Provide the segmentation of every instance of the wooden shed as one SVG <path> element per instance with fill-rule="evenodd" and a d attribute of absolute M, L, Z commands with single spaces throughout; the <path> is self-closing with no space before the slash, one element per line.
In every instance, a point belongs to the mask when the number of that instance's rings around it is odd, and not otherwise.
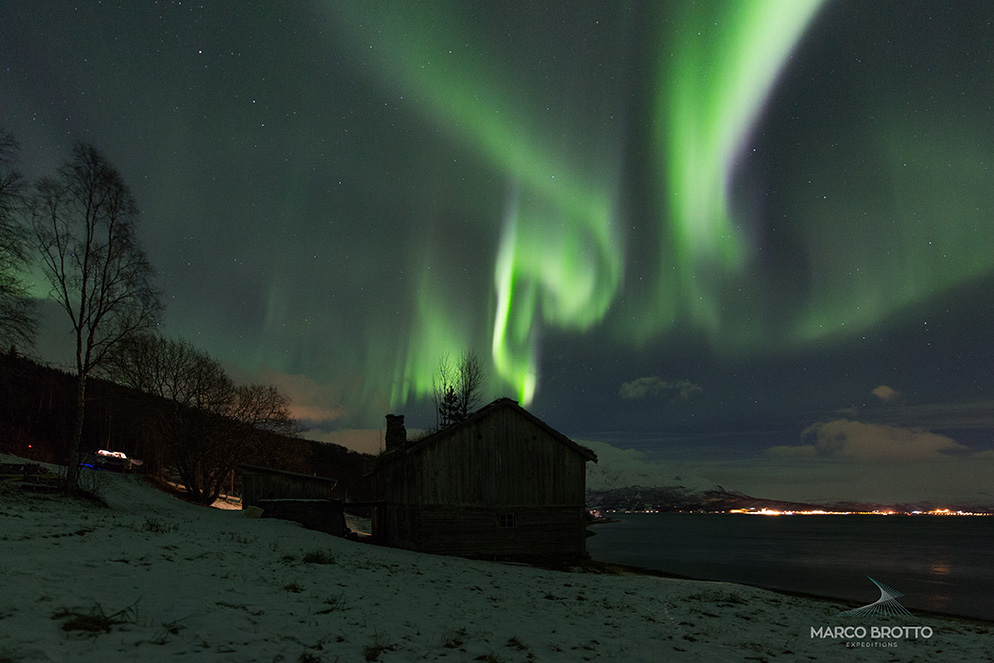
<path fill-rule="evenodd" d="M 307 528 L 332 534 L 336 536 L 347 536 L 344 503 L 335 496 L 336 480 L 328 478 L 242 464 L 242 508 L 258 507 L 264 517 L 295 521 Z"/>
<path fill-rule="evenodd" d="M 594 453 L 570 440 L 509 399 L 496 400 L 460 422 L 422 439 L 408 443 L 401 415 L 387 415 L 386 448 L 371 473 L 374 504 L 372 515 L 373 538 L 379 543 L 423 552 L 504 559 L 525 558 L 574 559 L 586 556 L 585 463 L 597 460 Z"/>
<path fill-rule="evenodd" d="M 242 477 L 242 493 L 243 507 L 257 504 L 259 500 L 274 499 L 334 499 L 337 481 L 329 478 L 249 465 L 241 465 Z"/>

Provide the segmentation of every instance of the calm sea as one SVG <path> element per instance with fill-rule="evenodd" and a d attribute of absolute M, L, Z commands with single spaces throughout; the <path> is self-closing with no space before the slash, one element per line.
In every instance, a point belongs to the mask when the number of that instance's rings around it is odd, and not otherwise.
<path fill-rule="evenodd" d="M 917 609 L 994 620 L 994 517 L 862 516 L 768 516 L 729 514 L 611 514 L 621 522 L 590 526 L 594 536 L 587 539 L 588 552 L 596 560 L 656 569 L 692 578 L 735 582 L 847 600 L 861 606 L 879 599 L 879 590 L 866 579 L 867 575 L 906 594 L 898 601 L 913 613 Z"/>

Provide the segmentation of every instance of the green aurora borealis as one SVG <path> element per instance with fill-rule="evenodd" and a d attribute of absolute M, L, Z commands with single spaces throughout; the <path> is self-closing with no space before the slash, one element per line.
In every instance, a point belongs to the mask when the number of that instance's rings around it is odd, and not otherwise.
<path fill-rule="evenodd" d="M 666 458 L 721 454 L 750 459 L 801 442 L 813 424 L 845 416 L 882 425 L 942 431 L 981 453 L 994 448 L 994 382 L 991 374 L 994 270 L 994 9 L 983 2 L 954 3 L 781 0 L 686 2 L 355 2 L 136 4 L 111 0 L 38 6 L 0 1 L 0 120 L 22 143 L 22 168 L 31 178 L 52 171 L 75 138 L 92 141 L 119 167 L 144 212 L 140 232 L 167 298 L 166 333 L 187 337 L 244 377 L 276 382 L 319 438 L 357 429 L 376 432 L 386 412 L 406 412 L 413 428 L 432 420 L 427 397 L 439 356 L 473 349 L 487 360 L 487 398 L 511 394 L 570 436 L 630 445 Z M 58 343 L 50 333 L 38 351 Z"/>
<path fill-rule="evenodd" d="M 525 98 L 516 98 L 508 82 L 514 79 L 512 71 L 495 72 L 485 64 L 492 59 L 458 58 L 453 65 L 426 36 L 433 33 L 448 34 L 455 43 L 468 43 L 479 38 L 455 18 L 467 8 L 459 3 L 444 11 L 423 15 L 419 6 L 383 3 L 371 8 L 363 7 L 358 16 L 343 11 L 341 24 L 352 29 L 357 49 L 365 46 L 387 52 L 380 62 L 386 86 L 399 86 L 416 99 L 416 108 L 443 131 L 451 131 L 477 151 L 507 182 L 507 197 L 503 211 L 503 228 L 494 263 L 494 283 L 489 306 L 467 317 L 464 311 L 452 311 L 449 294 L 432 288 L 431 279 L 422 279 L 415 327 L 430 333 L 413 335 L 394 375 L 392 405 L 403 404 L 412 393 L 420 398 L 430 395 L 432 375 L 442 354 L 458 355 L 462 348 L 490 347 L 495 375 L 510 385 L 523 404 L 532 402 L 538 382 L 537 354 L 542 324 L 581 331 L 603 320 L 622 283 L 624 250 L 617 232 L 613 206 L 613 183 L 617 169 L 603 160 L 610 159 L 612 136 L 597 138 L 574 154 L 549 140 L 536 111 Z M 490 344 L 482 344 L 473 332 L 473 319 L 487 321 L 482 330 L 493 329 Z M 378 26 L 375 31 L 364 29 L 369 23 Z"/>
<path fill-rule="evenodd" d="M 634 219 L 620 205 L 622 133 L 609 128 L 582 141 L 563 142 L 563 128 L 543 117 L 543 108 L 515 89 L 516 74 L 486 50 L 459 57 L 437 46 L 439 34 L 461 47 L 486 41 L 461 3 L 430 14 L 401 2 L 336 14 L 357 48 L 379 51 L 377 81 L 414 98 L 416 110 L 441 131 L 449 132 L 498 172 L 507 190 L 488 306 L 469 313 L 451 307 L 451 297 L 424 276 L 418 290 L 417 329 L 395 367 L 392 405 L 429 394 L 431 374 L 441 354 L 488 345 L 478 337 L 489 329 L 494 372 L 528 405 L 541 383 L 539 358 L 543 328 L 578 331 L 606 325 L 625 341 L 641 346 L 658 340 L 678 323 L 709 338 L 718 353 L 768 352 L 771 338 L 791 348 L 842 333 L 855 333 L 926 297 L 986 275 L 994 268 L 994 226 L 982 223 L 985 210 L 950 219 L 942 192 L 984 175 L 983 159 L 947 175 L 951 182 L 931 184 L 924 197 L 917 182 L 933 179 L 933 173 L 909 171 L 901 156 L 912 156 L 926 172 L 947 155 L 942 145 L 889 145 L 914 128 L 886 123 L 882 158 L 892 163 L 891 206 L 863 211 L 824 202 L 811 220 L 811 291 L 774 325 L 741 303 L 754 275 L 750 270 L 762 257 L 730 195 L 736 166 L 783 67 L 822 3 L 813 2 L 723 2 L 680 4 L 662 17 L 649 10 L 640 19 L 649 26 L 641 37 L 650 41 L 651 116 L 652 133 L 644 136 L 658 175 L 656 206 L 646 218 Z M 623 228 L 645 223 L 656 240 L 655 268 L 640 276 L 642 296 L 626 304 L 625 266 L 630 256 Z M 883 256 L 877 243 L 849 245 L 860 234 L 873 235 L 888 227 L 899 229 Z M 851 228 L 852 232 L 818 233 L 820 225 Z M 622 53 L 617 62 L 599 63 L 604 70 L 624 66 Z M 763 300 L 762 289 L 744 297 Z M 827 235 L 840 241 L 826 248 Z M 592 75 L 591 88 L 602 84 Z"/>
<path fill-rule="evenodd" d="M 520 402 L 530 405 L 539 383 L 538 354 L 543 326 L 582 331 L 602 322 L 623 289 L 626 248 L 618 227 L 627 223 L 618 207 L 620 135 L 610 131 L 571 151 L 554 141 L 555 127 L 543 127 L 541 113 L 509 90 L 514 74 L 486 64 L 494 59 L 458 58 L 453 65 L 427 35 L 446 34 L 456 43 L 475 43 L 480 37 L 464 27 L 472 23 L 461 4 L 427 16 L 415 5 L 385 3 L 339 14 L 357 47 L 385 51 L 377 67 L 386 87 L 399 87 L 416 99 L 417 108 L 442 130 L 452 130 L 504 176 L 509 192 L 494 273 L 494 293 L 486 319 L 493 320 L 491 346 L 494 372 L 514 389 Z M 650 286 L 651 298 L 630 334 L 641 341 L 658 335 L 672 325 L 678 308 L 690 314 L 692 323 L 715 334 L 723 326 L 720 297 L 712 281 L 738 278 L 747 253 L 732 216 L 728 196 L 733 163 L 782 66 L 820 4 L 818 0 L 789 3 L 760 2 L 680 6 L 672 25 L 661 25 L 658 35 L 655 130 L 651 143 L 665 176 L 659 186 L 660 206 L 653 220 L 661 226 L 658 272 Z M 395 373 L 391 402 L 394 406 L 430 394 L 430 378 L 440 355 L 479 345 L 461 312 L 453 314 L 445 292 L 433 292 L 427 279 L 418 294 L 418 327 L 431 332 L 412 336 Z"/>

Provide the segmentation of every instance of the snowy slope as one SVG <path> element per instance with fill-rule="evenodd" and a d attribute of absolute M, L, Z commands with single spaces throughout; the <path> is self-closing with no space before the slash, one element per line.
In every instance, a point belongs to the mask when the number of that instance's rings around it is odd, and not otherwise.
<path fill-rule="evenodd" d="M 30 663 L 42 661 L 120 663 L 140 661 L 437 661 L 630 661 L 855 660 L 893 656 L 895 650 L 853 652 L 841 640 L 812 638 L 809 628 L 842 622 L 831 616 L 850 606 L 788 596 L 742 586 L 640 576 L 558 572 L 391 550 L 342 540 L 282 521 L 246 518 L 242 512 L 195 507 L 159 492 L 134 477 L 104 474 L 103 494 L 110 508 L 0 486 L 0 662 Z M 984 660 L 994 657 L 994 628 L 972 622 L 916 618 L 936 630 L 932 639 L 898 642 L 901 660 Z"/>

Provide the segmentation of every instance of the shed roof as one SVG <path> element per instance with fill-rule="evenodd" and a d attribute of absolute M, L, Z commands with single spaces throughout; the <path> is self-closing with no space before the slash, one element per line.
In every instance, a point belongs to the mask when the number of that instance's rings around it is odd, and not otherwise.
<path fill-rule="evenodd" d="M 267 474 L 272 475 L 278 475 L 320 482 L 325 482 L 337 484 L 337 479 L 315 475 L 310 475 L 294 472 L 246 464 L 240 464 L 238 467 L 245 473 Z"/>
<path fill-rule="evenodd" d="M 461 428 L 470 426 L 479 420 L 484 419 L 503 409 L 510 409 L 519 415 L 524 417 L 543 430 L 551 437 L 573 452 L 583 457 L 585 461 L 597 462 L 597 456 L 593 451 L 574 442 L 519 405 L 518 401 L 508 398 L 499 398 L 476 411 L 463 420 L 449 426 L 418 440 L 410 441 L 397 448 L 389 450 L 380 455 L 376 464 L 380 465 L 398 460 L 412 452 L 429 445 L 437 443 L 458 432 Z"/>

